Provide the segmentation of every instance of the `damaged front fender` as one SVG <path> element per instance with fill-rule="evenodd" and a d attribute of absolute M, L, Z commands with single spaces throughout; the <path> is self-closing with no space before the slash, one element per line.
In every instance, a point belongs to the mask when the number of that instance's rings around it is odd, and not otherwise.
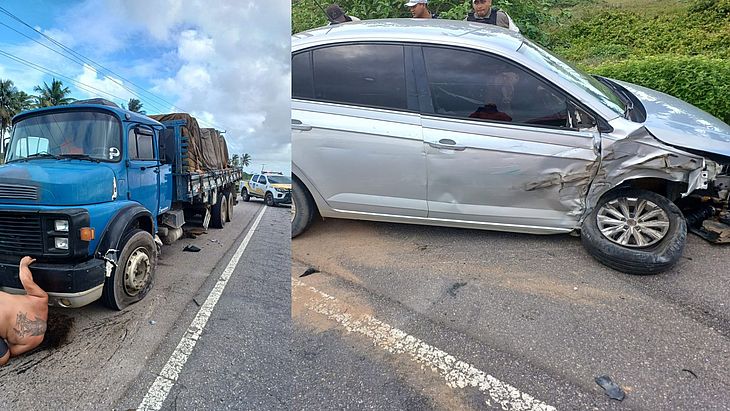
<path fill-rule="evenodd" d="M 603 141 L 602 154 L 598 170 L 590 186 L 585 202 L 584 216 L 588 214 L 606 192 L 634 180 L 649 179 L 657 179 L 680 184 L 681 189 L 679 193 L 683 197 L 696 190 L 707 188 L 708 181 L 713 178 L 717 172 L 716 164 L 698 155 L 689 153 L 665 144 L 656 139 L 646 128 L 642 127 L 624 138 L 615 140 L 607 138 Z"/>

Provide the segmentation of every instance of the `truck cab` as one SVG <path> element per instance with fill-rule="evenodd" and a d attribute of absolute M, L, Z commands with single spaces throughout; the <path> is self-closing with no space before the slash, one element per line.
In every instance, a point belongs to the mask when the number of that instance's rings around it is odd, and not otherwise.
<path fill-rule="evenodd" d="M 172 186 L 171 165 L 160 161 L 159 132 L 165 128 L 162 124 L 143 115 L 125 110 L 103 100 L 85 103 L 39 109 L 19 114 L 13 120 L 13 131 L 7 150 L 6 164 L 0 167 L 0 287 L 7 292 L 23 292 L 18 276 L 18 263 L 25 254 L 37 259 L 31 268 L 35 282 L 48 293 L 51 306 L 80 307 L 101 298 L 108 307 L 120 309 L 143 298 L 151 287 L 158 250 L 154 240 L 158 227 L 158 216 L 172 207 Z"/>

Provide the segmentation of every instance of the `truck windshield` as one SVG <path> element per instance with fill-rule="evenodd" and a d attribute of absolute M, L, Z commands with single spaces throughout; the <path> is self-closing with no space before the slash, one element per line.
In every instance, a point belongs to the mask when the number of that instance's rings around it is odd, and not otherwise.
<path fill-rule="evenodd" d="M 62 159 L 66 158 L 87 159 L 97 161 L 118 162 L 121 158 L 121 126 L 119 120 L 110 114 L 98 111 L 66 111 L 68 112 L 43 113 L 22 119 L 14 125 L 8 152 L 8 162 L 27 159 L 46 158 Z"/>
<path fill-rule="evenodd" d="M 268 178 L 271 184 L 291 184 L 291 178 L 287 176 L 279 176 L 269 175 Z"/>

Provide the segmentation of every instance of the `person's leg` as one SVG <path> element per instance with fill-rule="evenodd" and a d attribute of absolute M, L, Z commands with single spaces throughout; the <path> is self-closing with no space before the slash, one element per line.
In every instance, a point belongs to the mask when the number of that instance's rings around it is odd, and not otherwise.
<path fill-rule="evenodd" d="M 8 346 L 4 339 L 0 338 L 0 366 L 2 366 L 6 364 L 9 360 L 11 354 Z"/>

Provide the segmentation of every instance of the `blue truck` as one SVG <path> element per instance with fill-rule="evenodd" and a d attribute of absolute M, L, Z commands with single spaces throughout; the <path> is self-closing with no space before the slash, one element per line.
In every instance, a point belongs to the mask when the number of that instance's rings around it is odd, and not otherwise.
<path fill-rule="evenodd" d="M 201 169 L 192 149 L 196 144 L 190 131 L 198 126 L 193 117 L 183 114 L 166 118 L 161 122 L 144 115 L 122 109 L 110 102 L 97 99 L 76 104 L 37 109 L 14 116 L 11 138 L 6 148 L 6 165 L 0 165 L 0 287 L 4 292 L 23 292 L 18 276 L 18 265 L 22 256 L 29 255 L 37 260 L 31 267 L 35 282 L 49 294 L 49 304 L 64 307 L 81 307 L 99 299 L 109 308 L 120 310 L 144 298 L 154 283 L 156 263 L 162 242 L 168 244 L 182 237 L 186 220 L 221 229 L 231 218 L 243 169 L 228 166 L 227 161 L 218 169 Z"/>

